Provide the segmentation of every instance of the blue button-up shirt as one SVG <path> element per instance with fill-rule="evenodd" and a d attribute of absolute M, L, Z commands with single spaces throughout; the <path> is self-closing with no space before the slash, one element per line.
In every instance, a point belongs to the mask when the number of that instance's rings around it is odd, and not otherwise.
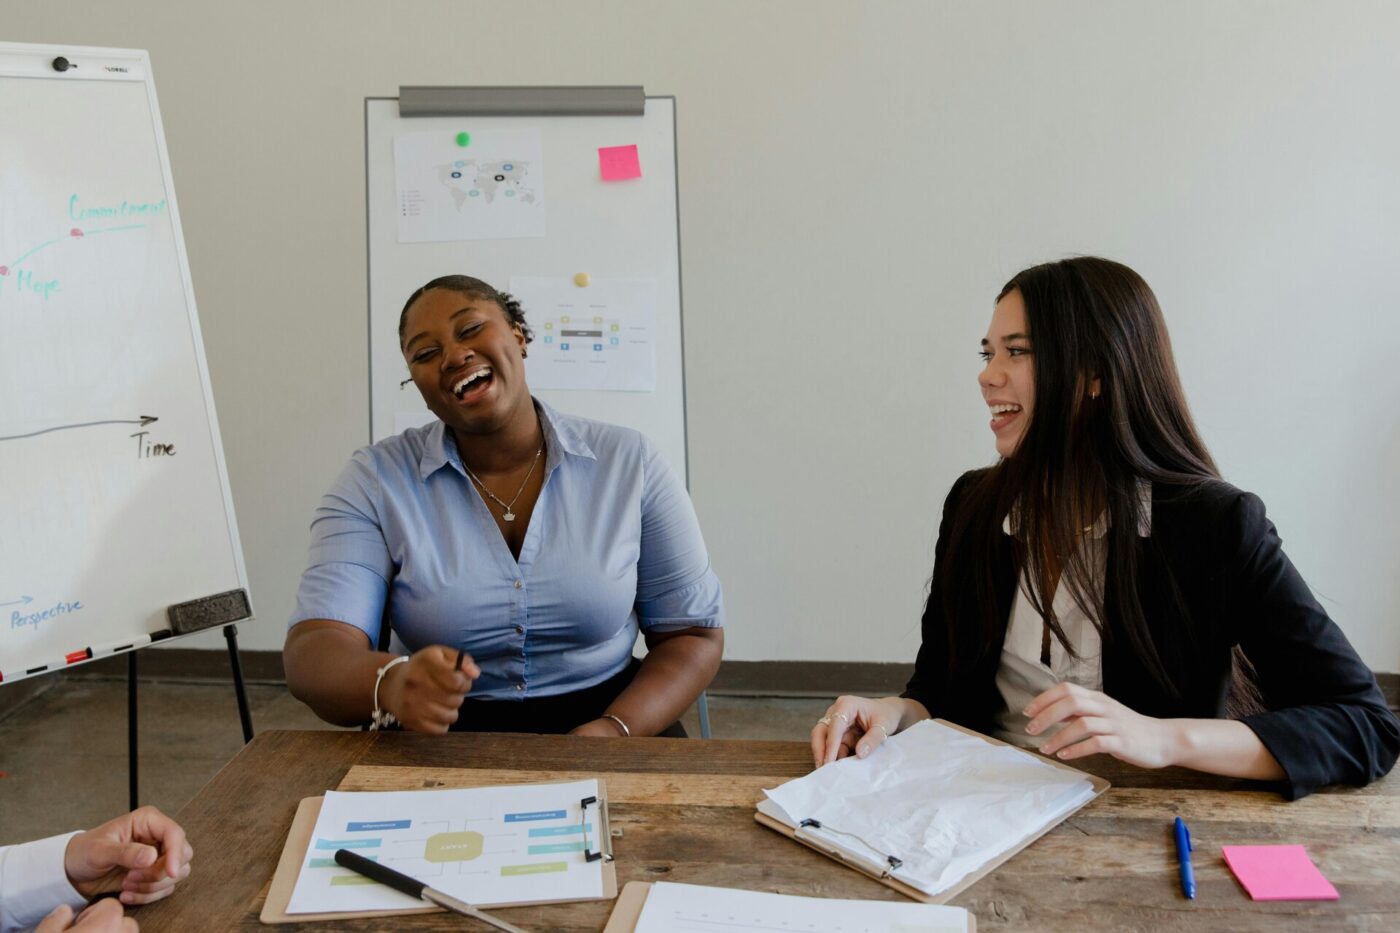
<path fill-rule="evenodd" d="M 411 652 L 436 643 L 466 649 L 482 670 L 471 696 L 510 699 L 566 693 L 595 685 L 620 672 L 629 662 L 638 632 L 723 626 L 722 596 L 687 493 L 651 443 L 637 431 L 563 414 L 536 400 L 546 441 L 545 478 L 517 561 L 483 500 L 465 472 L 452 433 L 440 420 L 358 450 L 315 512 L 308 561 L 289 626 L 308 619 L 331 619 L 354 625 L 376 644 L 386 612 L 398 641 Z"/>

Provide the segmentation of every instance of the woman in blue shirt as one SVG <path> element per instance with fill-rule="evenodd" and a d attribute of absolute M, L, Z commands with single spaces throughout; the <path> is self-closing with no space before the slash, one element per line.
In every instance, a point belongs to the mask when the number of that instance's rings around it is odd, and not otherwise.
<path fill-rule="evenodd" d="M 438 421 L 358 450 L 315 513 L 309 557 L 283 653 L 290 690 L 326 720 L 342 725 L 399 723 L 413 731 L 527 731 L 615 736 L 677 734 L 677 718 L 703 692 L 719 666 L 723 640 L 722 600 L 688 495 L 649 441 L 636 431 L 562 414 L 530 396 L 523 362 L 532 336 L 518 302 L 474 277 L 448 276 L 429 282 L 410 297 L 400 317 L 400 344 L 414 382 Z M 649 646 L 646 660 L 635 661 L 631 652 L 639 630 Z"/>

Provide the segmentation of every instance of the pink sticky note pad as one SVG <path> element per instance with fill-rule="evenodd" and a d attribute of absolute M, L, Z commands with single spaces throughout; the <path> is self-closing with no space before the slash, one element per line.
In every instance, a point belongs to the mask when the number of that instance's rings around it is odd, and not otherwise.
<path fill-rule="evenodd" d="M 1334 900 L 1339 898 L 1338 892 L 1313 863 L 1302 845 L 1260 845 L 1256 846 L 1223 846 L 1222 853 L 1226 863 L 1254 900 Z"/>
<path fill-rule="evenodd" d="M 600 147 L 598 151 L 601 177 L 603 181 L 617 181 L 642 177 L 637 144 L 624 146 Z"/>

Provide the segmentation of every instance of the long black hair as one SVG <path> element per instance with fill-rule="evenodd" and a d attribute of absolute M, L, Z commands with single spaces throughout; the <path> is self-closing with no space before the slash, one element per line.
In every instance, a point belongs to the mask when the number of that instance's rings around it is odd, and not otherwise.
<path fill-rule="evenodd" d="M 949 659 L 1000 650 L 1008 620 L 997 617 L 994 555 L 1010 515 L 1018 577 L 1024 575 L 1028 599 L 1066 650 L 1075 653 L 1052 607 L 1056 585 L 1065 586 L 1107 641 L 1121 637 L 1170 696 L 1180 695 L 1150 634 L 1137 594 L 1136 540 L 1144 509 L 1139 487 L 1142 481 L 1191 488 L 1220 476 L 1194 424 L 1182 390 L 1159 304 L 1145 281 L 1129 267 L 1102 258 L 1078 257 L 1028 268 L 1007 281 L 996 300 L 1016 291 L 1023 299 L 1034 367 L 1034 405 L 1016 451 L 979 476 L 965 493 L 954 517 L 942 590 L 930 596 L 944 601 L 948 619 L 958 619 L 958 594 L 972 581 L 978 618 L 975 634 L 958 625 L 948 626 Z M 1086 527 L 1106 510 L 1109 519 L 1106 577 L 1098 583 L 1093 558 L 1078 543 Z M 1111 613 L 1105 609 L 1104 593 L 1117 594 Z"/>

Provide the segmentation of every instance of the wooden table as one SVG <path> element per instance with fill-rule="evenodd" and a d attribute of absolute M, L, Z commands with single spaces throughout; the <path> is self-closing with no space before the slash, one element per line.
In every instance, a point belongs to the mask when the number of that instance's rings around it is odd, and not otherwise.
<path fill-rule="evenodd" d="M 265 732 L 248 745 L 177 815 L 197 851 L 191 877 L 166 901 L 132 912 L 145 932 L 264 928 L 257 919 L 298 800 L 330 790 L 405 789 L 604 776 L 610 800 L 618 882 L 670 880 L 826 897 L 900 899 L 894 892 L 756 824 L 751 816 L 762 789 L 811 769 L 806 743 L 485 735 L 420 736 L 408 733 Z M 1142 771 L 1109 759 L 1091 759 L 1086 768 L 1111 780 L 1114 788 L 954 900 L 976 914 L 979 930 L 1244 930 L 1321 929 L 1400 930 L 1400 780 L 1394 775 L 1365 789 L 1335 789 L 1292 803 L 1243 783 L 1178 770 Z M 1337 902 L 1252 902 L 1219 857 L 1221 844 L 1302 843 L 1342 895 Z M 610 913 L 610 901 L 500 910 L 509 921 L 531 930 L 600 931 Z M 287 930 L 456 930 L 480 927 L 450 913 L 280 927 Z M 1190 903 L 1181 895 L 1170 829 L 1173 815 L 1185 817 L 1193 832 L 1198 897 Z"/>

